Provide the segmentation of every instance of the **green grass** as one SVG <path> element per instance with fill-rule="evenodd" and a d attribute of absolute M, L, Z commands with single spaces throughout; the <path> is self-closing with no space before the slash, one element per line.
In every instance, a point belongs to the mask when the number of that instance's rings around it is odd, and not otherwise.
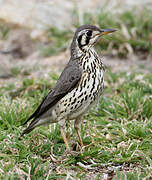
<path fill-rule="evenodd" d="M 94 107 L 84 118 L 84 122 L 81 127 L 81 136 L 86 147 L 84 151 L 80 153 L 78 146 L 78 139 L 72 125 L 67 123 L 66 130 L 71 149 L 78 152 L 78 156 L 66 156 L 65 149 L 65 145 L 59 131 L 58 125 L 51 125 L 50 128 L 46 127 L 39 127 L 32 132 L 21 139 L 19 138 L 22 131 L 21 125 L 29 116 L 52 87 L 56 81 L 57 75 L 50 73 L 50 77 L 51 81 L 47 79 L 34 79 L 24 76 L 23 80 L 18 84 L 5 84 L 0 87 L 0 179 L 25 179 L 29 177 L 32 179 L 56 179 L 65 179 L 69 174 L 69 179 L 89 179 L 93 173 L 94 179 L 102 179 L 105 172 L 114 179 L 148 179 L 152 178 L 152 95 L 152 90 L 151 86 L 152 82 L 152 78 L 151 74 L 145 74 L 133 72 L 129 74 L 125 72 L 118 73 L 114 73 L 108 70 L 105 75 L 106 85 L 104 93 L 101 98 L 98 111 Z M 53 156 L 56 160 L 54 163 L 51 158 Z M 18 76 L 15 71 L 15 75 Z"/>
<path fill-rule="evenodd" d="M 44 48 L 42 48 L 41 53 L 42 55 L 47 56 L 53 55 L 58 53 L 59 52 L 65 51 L 66 49 L 69 45 L 69 41 L 71 38 L 71 31 L 62 31 L 56 28 L 52 27 L 48 29 L 48 41 L 52 42 L 50 43 L 52 44 Z"/>
<path fill-rule="evenodd" d="M 5 40 L 7 40 L 8 35 L 10 31 L 10 29 L 9 25 L 1 20 L 0 21 L 0 39 Z"/>
<path fill-rule="evenodd" d="M 133 53 L 134 54 L 141 55 L 147 57 L 148 53 L 152 53 L 152 31 L 151 33 L 152 25 L 152 11 L 148 9 L 144 9 L 140 10 L 137 8 L 132 9 L 118 14 L 114 14 L 108 10 L 108 12 L 101 8 L 96 14 L 84 13 L 83 18 L 83 24 L 92 24 L 97 25 L 102 28 L 114 28 L 118 30 L 118 31 L 108 36 L 103 37 L 99 44 L 98 42 L 97 49 L 104 50 L 106 54 L 110 54 L 114 56 L 118 56 L 121 58 L 126 57 Z M 48 31 L 48 38 L 50 42 L 49 46 L 42 49 L 42 54 L 46 56 L 53 55 L 64 50 L 69 47 L 70 42 L 73 35 L 72 29 L 71 27 L 71 31 L 60 31 L 54 28 L 50 28 Z M 81 25 L 79 21 L 79 16 L 76 10 L 75 15 L 75 20 L 73 23 L 73 27 L 78 27 Z"/>
<path fill-rule="evenodd" d="M 0 35 L 1 39 L 5 40 L 5 38 L 6 40 L 9 32 L 9 28 L 5 25 L 0 24 Z"/>

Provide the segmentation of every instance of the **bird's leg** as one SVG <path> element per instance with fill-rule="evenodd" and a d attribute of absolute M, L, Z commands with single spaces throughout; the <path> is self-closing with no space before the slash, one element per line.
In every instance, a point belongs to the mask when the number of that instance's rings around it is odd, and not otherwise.
<path fill-rule="evenodd" d="M 58 124 L 59 124 L 60 131 L 62 136 L 67 150 L 70 151 L 69 145 L 67 140 L 66 135 L 64 131 L 64 128 L 65 120 L 61 120 L 61 122 L 60 120 Z"/>
<path fill-rule="evenodd" d="M 80 135 L 79 129 L 81 125 L 81 118 L 77 118 L 74 123 L 74 127 L 78 136 L 81 147 L 82 149 L 83 145 L 84 147 L 83 142 Z"/>

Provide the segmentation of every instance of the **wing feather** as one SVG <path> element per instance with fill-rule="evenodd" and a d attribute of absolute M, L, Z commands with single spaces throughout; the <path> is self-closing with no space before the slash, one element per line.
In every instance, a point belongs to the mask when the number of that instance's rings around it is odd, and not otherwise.
<path fill-rule="evenodd" d="M 34 119 L 31 123 L 36 119 L 41 116 L 41 115 L 47 111 L 52 107 L 62 98 L 73 89 L 74 89 L 79 82 L 81 78 L 82 74 L 82 70 L 79 65 L 75 58 L 75 60 L 74 61 L 70 60 L 69 62 L 62 73 L 61 74 L 58 80 L 56 85 L 49 93 L 41 103 L 34 113 L 28 118 L 24 124 L 25 125 L 30 119 L 34 118 Z"/>

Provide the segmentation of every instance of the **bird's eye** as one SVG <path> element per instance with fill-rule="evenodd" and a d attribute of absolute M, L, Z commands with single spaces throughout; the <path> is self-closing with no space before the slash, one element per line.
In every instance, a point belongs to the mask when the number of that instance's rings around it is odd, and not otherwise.
<path fill-rule="evenodd" d="M 92 36 L 92 31 L 90 29 L 87 33 L 87 36 Z"/>

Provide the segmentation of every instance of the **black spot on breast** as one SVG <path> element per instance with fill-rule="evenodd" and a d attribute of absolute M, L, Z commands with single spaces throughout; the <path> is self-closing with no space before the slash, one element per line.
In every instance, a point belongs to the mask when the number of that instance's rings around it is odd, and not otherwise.
<path fill-rule="evenodd" d="M 78 104 L 76 104 L 75 106 L 75 110 L 77 108 Z"/>
<path fill-rule="evenodd" d="M 94 98 L 96 95 L 96 90 L 93 94 Z"/>
<path fill-rule="evenodd" d="M 91 92 L 92 92 L 95 87 L 95 78 L 93 78 L 93 82 Z"/>
<path fill-rule="evenodd" d="M 103 76 L 101 79 L 101 83 L 103 83 Z"/>
<path fill-rule="evenodd" d="M 87 79 L 85 79 L 83 87 L 84 86 L 85 88 L 86 84 Z"/>
<path fill-rule="evenodd" d="M 88 75 L 88 83 L 90 80 L 90 72 Z"/>
<path fill-rule="evenodd" d="M 84 94 L 82 92 L 78 97 L 78 99 Z M 79 102 L 80 101 L 78 101 L 78 102 Z"/>
<path fill-rule="evenodd" d="M 76 101 L 76 97 L 71 104 L 72 106 Z"/>
<path fill-rule="evenodd" d="M 78 87 L 77 87 L 75 91 L 78 91 Z"/>
<path fill-rule="evenodd" d="M 84 69 L 85 69 L 86 61 L 84 61 L 83 68 Z"/>
<path fill-rule="evenodd" d="M 74 92 L 73 97 L 75 96 L 76 92 Z"/>
<path fill-rule="evenodd" d="M 81 92 L 83 88 L 81 83 L 80 88 L 80 92 Z"/>
<path fill-rule="evenodd" d="M 87 100 L 88 96 L 87 94 L 85 97 L 85 102 Z"/>
<path fill-rule="evenodd" d="M 80 102 L 82 105 L 82 103 L 84 100 L 84 98 L 82 98 Z"/>
<path fill-rule="evenodd" d="M 89 54 L 89 58 L 91 58 L 91 55 L 90 50 L 88 56 Z"/>
<path fill-rule="evenodd" d="M 95 70 L 96 66 L 96 65 L 94 61 L 93 62 L 93 67 Z"/>
<path fill-rule="evenodd" d="M 100 84 L 97 85 L 97 90 L 99 90 L 100 86 Z"/>

